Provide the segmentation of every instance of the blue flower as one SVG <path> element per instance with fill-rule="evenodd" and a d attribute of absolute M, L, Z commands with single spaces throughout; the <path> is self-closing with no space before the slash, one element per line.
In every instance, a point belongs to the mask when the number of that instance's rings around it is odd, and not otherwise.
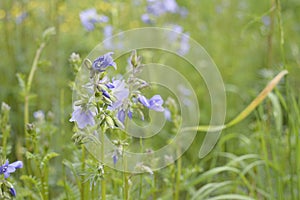
<path fill-rule="evenodd" d="M 78 127 L 81 129 L 85 128 L 87 125 L 91 125 L 91 126 L 95 125 L 95 121 L 94 119 L 95 113 L 87 109 L 86 110 L 84 109 L 80 106 L 76 106 L 74 109 L 73 113 L 72 114 L 72 118 L 68 121 L 73 122 L 77 122 Z"/>
<path fill-rule="evenodd" d="M 113 32 L 113 27 L 110 25 L 108 25 L 104 27 L 103 32 L 105 40 L 104 41 L 104 47 L 107 49 L 113 49 L 114 45 L 113 47 L 112 37 L 111 39 Z"/>
<path fill-rule="evenodd" d="M 186 35 L 182 35 L 180 43 L 180 50 L 179 48 L 178 52 L 180 55 L 184 55 L 187 54 L 190 48 L 189 39 L 189 35 L 187 32 Z"/>
<path fill-rule="evenodd" d="M 175 13 L 177 12 L 179 8 L 175 0 L 148 0 L 148 5 L 147 9 L 148 13 L 153 14 L 151 15 L 159 16 L 164 14 L 168 12 L 171 13 Z"/>
<path fill-rule="evenodd" d="M 129 95 L 129 89 L 128 89 L 126 84 L 124 80 L 114 80 L 111 84 L 114 86 L 111 90 L 113 95 L 116 99 L 116 101 L 112 103 L 112 105 L 110 107 L 111 110 L 115 110 L 121 106 L 128 97 Z"/>
<path fill-rule="evenodd" d="M 15 197 L 16 195 L 16 190 L 12 187 L 8 190 L 10 190 L 11 195 Z"/>
<path fill-rule="evenodd" d="M 112 57 L 110 56 L 114 53 L 112 52 L 108 52 L 110 53 L 107 53 L 102 56 L 101 56 L 94 60 L 93 64 L 92 65 L 93 70 L 98 72 L 102 72 L 105 71 L 106 68 L 110 66 L 114 67 L 116 70 L 116 63 L 114 62 Z"/>
<path fill-rule="evenodd" d="M 171 114 L 170 110 L 167 108 L 166 107 L 164 111 L 164 115 L 166 119 L 166 120 L 171 121 L 172 121 Z"/>
<path fill-rule="evenodd" d="M 152 24 L 153 22 L 150 17 L 149 14 L 146 13 L 142 15 L 141 18 L 142 21 L 147 24 Z"/>
<path fill-rule="evenodd" d="M 108 22 L 108 17 L 103 15 L 98 15 L 96 11 L 96 9 L 89 9 L 82 11 L 80 14 L 80 18 L 81 22 L 87 31 L 91 31 L 95 28 L 95 24 L 97 23 Z"/>
<path fill-rule="evenodd" d="M 124 124 L 125 119 L 126 115 L 124 110 L 122 108 L 118 113 L 117 118 L 118 116 L 119 121 L 120 121 Z"/>
<path fill-rule="evenodd" d="M 8 178 L 11 172 L 12 173 L 16 171 L 16 169 L 24 167 L 23 166 L 23 162 L 21 161 L 17 161 L 10 164 L 9 165 L 9 161 L 7 159 L 4 165 L 0 166 L 0 174 L 4 174 L 4 178 Z"/>
<path fill-rule="evenodd" d="M 140 95 L 138 99 L 144 106 L 148 108 L 159 112 L 163 112 L 164 110 L 163 106 L 162 108 L 163 100 L 160 95 L 155 95 L 150 99 L 149 100 L 144 96 Z"/>

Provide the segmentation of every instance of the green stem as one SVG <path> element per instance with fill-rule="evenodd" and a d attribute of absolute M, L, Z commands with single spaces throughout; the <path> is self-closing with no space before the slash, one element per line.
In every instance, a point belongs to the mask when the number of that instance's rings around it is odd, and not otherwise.
<path fill-rule="evenodd" d="M 180 194 L 180 181 L 181 177 L 182 165 L 182 160 L 180 156 L 177 161 L 177 167 L 176 180 L 175 195 L 174 199 L 177 200 L 179 200 Z M 180 152 L 177 153 L 180 155 Z"/>
<path fill-rule="evenodd" d="M 143 185 L 143 174 L 140 174 L 140 181 L 139 185 L 140 183 L 139 194 L 139 199 L 142 199 Z M 142 154 L 144 150 L 143 149 L 143 140 L 141 136 L 140 139 L 140 151 Z"/>
<path fill-rule="evenodd" d="M 81 179 L 81 186 L 80 188 L 81 200 L 84 200 L 85 198 L 85 178 L 82 174 Z M 82 150 L 81 165 L 81 170 L 84 171 L 85 169 L 85 150 L 84 145 L 81 146 Z"/>
<path fill-rule="evenodd" d="M 101 148 L 101 160 L 103 164 L 104 162 L 104 148 L 105 150 L 104 146 L 105 130 L 104 128 L 101 133 L 101 143 L 102 141 Z M 103 179 L 101 181 L 101 194 L 102 200 L 105 200 L 106 198 L 106 181 L 104 176 Z M 106 174 L 104 163 L 103 165 L 103 169 Z"/>
<path fill-rule="evenodd" d="M 128 179 L 126 171 L 127 171 L 127 160 L 125 159 L 124 152 L 125 154 L 124 149 L 123 147 L 123 154 L 122 152 L 123 158 L 123 198 L 124 200 L 128 200 Z"/>
<path fill-rule="evenodd" d="M 28 133 L 26 129 L 26 126 L 29 122 L 29 106 L 30 92 L 33 79 L 34 75 L 38 65 L 38 62 L 40 58 L 42 52 L 46 44 L 45 42 L 44 43 L 43 41 L 36 52 L 31 69 L 27 82 L 26 89 L 25 87 L 24 104 L 24 125 L 25 135 L 28 136 Z M 29 148 L 29 141 L 27 137 L 26 147 Z"/>

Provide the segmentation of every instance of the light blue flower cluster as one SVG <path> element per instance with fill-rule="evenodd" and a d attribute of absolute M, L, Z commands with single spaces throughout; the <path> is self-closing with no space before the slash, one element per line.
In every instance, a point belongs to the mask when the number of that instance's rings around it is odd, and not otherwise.
<path fill-rule="evenodd" d="M 184 32 L 183 27 L 179 25 L 175 24 L 173 25 L 167 26 L 167 27 L 172 29 L 173 32 L 170 33 L 168 38 L 170 42 L 170 43 L 179 44 L 179 46 L 177 49 L 177 53 L 181 55 L 184 55 L 188 53 L 190 48 L 190 43 L 189 45 L 190 39 L 189 34 L 188 32 Z"/>
<path fill-rule="evenodd" d="M 83 129 L 88 126 L 98 125 L 113 128 L 123 128 L 124 126 L 126 117 L 132 119 L 135 113 L 139 113 L 142 120 L 145 118 L 142 111 L 146 108 L 159 112 L 164 112 L 163 104 L 163 100 L 160 95 L 154 95 L 152 98 L 148 99 L 142 94 L 141 90 L 145 87 L 150 86 L 146 82 L 136 77 L 137 73 L 141 71 L 142 66 L 139 58 L 134 51 L 130 58 L 131 69 L 129 73 L 131 74 L 126 80 L 122 77 L 110 79 L 107 75 L 106 68 L 111 67 L 118 68 L 112 57 L 113 53 L 111 52 L 97 58 L 91 63 L 90 72 L 91 75 L 88 83 L 82 86 L 87 89 L 85 93 L 80 95 L 83 97 L 74 104 L 74 109 L 70 122 L 76 122 L 79 129 Z"/>
<path fill-rule="evenodd" d="M 179 14 L 184 17 L 187 15 L 187 10 L 183 7 L 178 6 L 176 0 L 147 0 L 147 6 L 146 13 L 141 16 L 142 21 L 145 23 L 150 24 L 155 22 L 155 18 L 159 17 L 164 14 L 168 13 L 172 13 L 175 14 L 175 13 Z"/>
<path fill-rule="evenodd" d="M 96 9 L 92 8 L 93 9 L 88 9 L 81 12 L 79 16 L 82 24 L 88 32 L 94 30 L 95 26 L 95 24 L 101 23 L 105 23 L 108 22 L 109 18 L 107 16 L 103 15 L 98 15 Z"/>

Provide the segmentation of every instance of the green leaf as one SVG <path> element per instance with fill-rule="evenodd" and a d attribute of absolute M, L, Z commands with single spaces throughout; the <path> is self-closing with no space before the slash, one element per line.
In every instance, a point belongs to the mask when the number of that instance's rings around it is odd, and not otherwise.
<path fill-rule="evenodd" d="M 19 85 L 21 89 L 22 93 L 25 93 L 26 86 L 25 79 L 25 75 L 21 73 L 18 73 L 16 74 Z"/>

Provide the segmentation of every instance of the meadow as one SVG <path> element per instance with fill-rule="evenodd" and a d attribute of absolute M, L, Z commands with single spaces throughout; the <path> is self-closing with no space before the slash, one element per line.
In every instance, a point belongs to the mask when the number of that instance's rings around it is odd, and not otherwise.
<path fill-rule="evenodd" d="M 253 199 L 264 200 L 283 199 L 298 200 L 300 196 L 300 114 L 299 81 L 300 69 L 300 2 L 296 0 L 192 0 L 188 1 L 180 0 L 77 0 L 2 0 L 0 4 L 0 104 L 0 199 L 55 199 L 59 200 L 70 199 L 140 199 L 249 200 Z M 163 153 L 159 150 L 168 147 Z"/>

